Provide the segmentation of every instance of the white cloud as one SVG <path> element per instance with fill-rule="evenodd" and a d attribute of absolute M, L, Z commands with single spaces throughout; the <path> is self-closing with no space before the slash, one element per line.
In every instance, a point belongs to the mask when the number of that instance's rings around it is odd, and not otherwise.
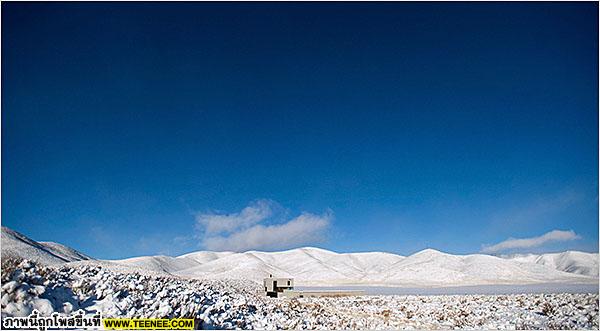
<path fill-rule="evenodd" d="M 211 235 L 221 233 L 226 233 L 249 227 L 268 218 L 272 215 L 272 202 L 268 200 L 259 200 L 252 203 L 238 213 L 228 214 L 202 213 L 196 214 L 196 220 L 197 224 L 207 235 Z"/>
<path fill-rule="evenodd" d="M 511 249 L 528 248 L 537 247 L 549 242 L 556 241 L 569 241 L 579 239 L 581 237 L 571 230 L 568 231 L 554 230 L 537 237 L 514 239 L 516 238 L 510 238 L 494 245 L 484 245 L 481 252 L 488 253 L 494 253 Z"/>
<path fill-rule="evenodd" d="M 331 212 L 320 215 L 304 212 L 299 216 L 283 223 L 267 225 L 260 223 L 270 218 L 273 212 L 271 207 L 273 203 L 266 200 L 260 200 L 255 203 L 251 204 L 238 213 L 222 215 L 216 214 L 201 214 L 197 216 L 197 224 L 203 231 L 200 237 L 202 246 L 209 250 L 220 251 L 245 251 L 254 249 L 261 250 L 276 250 L 295 247 L 319 242 L 325 240 L 325 233 L 329 226 L 333 217 Z"/>

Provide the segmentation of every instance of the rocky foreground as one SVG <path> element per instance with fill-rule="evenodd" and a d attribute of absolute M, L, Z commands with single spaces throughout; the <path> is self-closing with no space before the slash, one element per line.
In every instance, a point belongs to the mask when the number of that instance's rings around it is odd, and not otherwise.
<path fill-rule="evenodd" d="M 194 280 L 130 270 L 119 270 L 106 265 L 91 263 L 68 264 L 56 267 L 40 266 L 30 261 L 5 260 L 2 265 L 1 314 L 3 318 L 7 316 L 26 316 L 35 308 L 44 316 L 53 312 L 68 313 L 81 309 L 92 315 L 101 310 L 104 317 L 162 317 L 195 318 L 196 328 L 245 329 L 415 329 L 481 328 L 498 329 L 598 329 L 598 294 L 568 294 L 474 295 L 429 296 L 369 296 L 338 298 L 318 298 L 274 299 L 261 296 L 259 285 L 251 281 L 235 280 Z"/>

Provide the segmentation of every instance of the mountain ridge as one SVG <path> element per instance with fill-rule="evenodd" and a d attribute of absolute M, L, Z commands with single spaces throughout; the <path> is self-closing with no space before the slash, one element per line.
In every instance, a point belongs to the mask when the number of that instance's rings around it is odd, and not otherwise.
<path fill-rule="evenodd" d="M 503 257 L 481 254 L 455 255 L 428 248 L 407 256 L 384 252 L 339 253 L 315 247 L 305 247 L 276 252 L 249 251 L 240 253 L 230 252 L 197 251 L 174 257 L 162 255 L 135 257 L 117 260 L 94 260 L 90 257 L 69 247 L 54 242 L 37 242 L 9 228 L 2 227 L 2 257 L 18 257 L 36 260 L 52 265 L 89 260 L 95 263 L 106 263 L 170 274 L 187 278 L 210 279 L 250 279 L 257 282 L 270 275 L 296 278 L 296 285 L 315 286 L 362 285 L 385 286 L 450 286 L 504 284 L 567 283 L 592 283 L 598 281 L 598 254 L 575 251 L 543 254 L 525 254 Z"/>
<path fill-rule="evenodd" d="M 37 242 L 18 232 L 4 226 L 1 226 L 1 255 L 3 259 L 8 258 L 17 258 L 28 259 L 50 265 L 55 265 L 70 262 L 85 260 L 92 260 L 92 258 L 72 248 L 58 243 L 50 242 Z"/>

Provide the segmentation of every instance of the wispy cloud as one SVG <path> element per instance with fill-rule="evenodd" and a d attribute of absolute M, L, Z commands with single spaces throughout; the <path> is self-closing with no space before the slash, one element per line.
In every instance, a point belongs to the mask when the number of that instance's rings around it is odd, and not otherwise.
<path fill-rule="evenodd" d="M 571 230 L 567 231 L 557 230 L 553 230 L 540 236 L 527 238 L 522 238 L 518 239 L 514 238 L 510 238 L 494 245 L 484 245 L 481 252 L 488 253 L 494 253 L 514 249 L 538 247 L 550 242 L 568 241 L 580 239 L 581 237 Z"/>
<path fill-rule="evenodd" d="M 204 230 L 206 234 L 210 235 L 214 234 L 231 232 L 240 229 L 246 228 L 264 220 L 268 218 L 272 215 L 272 202 L 268 200 L 257 200 L 246 207 L 237 213 L 228 214 L 206 213 L 200 213 L 196 215 L 197 225 Z"/>
<path fill-rule="evenodd" d="M 254 249 L 265 250 L 274 250 L 295 247 L 320 242 L 324 240 L 326 232 L 333 218 L 333 213 L 329 211 L 321 215 L 304 212 L 292 219 L 276 224 L 267 225 L 262 223 L 268 220 L 273 214 L 273 202 L 266 200 L 259 200 L 248 206 L 238 213 L 226 214 L 203 213 L 196 216 L 197 225 L 201 231 L 201 245 L 210 250 L 220 251 L 224 250 L 233 251 L 245 251 Z"/>
<path fill-rule="evenodd" d="M 221 250 L 244 251 L 252 249 L 262 249 L 266 250 L 275 249 L 282 249 L 319 242 L 324 239 L 324 232 L 329 225 L 331 218 L 331 214 L 317 215 L 308 213 L 304 213 L 284 224 L 265 226 L 259 224 L 238 232 L 234 232 L 227 236 L 222 236 L 208 237 L 204 239 L 203 244 L 207 249 L 214 250 Z"/>

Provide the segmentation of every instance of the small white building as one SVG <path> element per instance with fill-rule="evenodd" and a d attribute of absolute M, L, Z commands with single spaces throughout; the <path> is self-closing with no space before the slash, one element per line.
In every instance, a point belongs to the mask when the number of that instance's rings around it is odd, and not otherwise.
<path fill-rule="evenodd" d="M 294 282 L 293 278 L 275 278 L 270 275 L 269 274 L 269 278 L 265 278 L 263 282 L 264 290 L 266 296 L 273 297 L 281 297 L 284 291 L 292 291 L 294 287 Z"/>

